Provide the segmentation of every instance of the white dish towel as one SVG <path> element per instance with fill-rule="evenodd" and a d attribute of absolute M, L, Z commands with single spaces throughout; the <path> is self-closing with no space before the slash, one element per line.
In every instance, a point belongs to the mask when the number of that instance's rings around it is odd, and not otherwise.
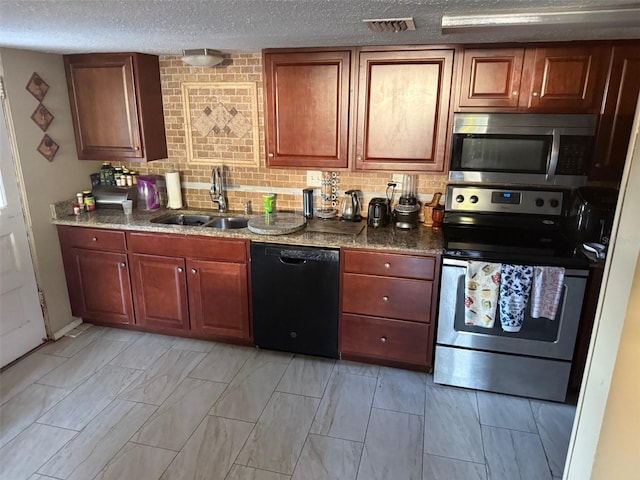
<path fill-rule="evenodd" d="M 562 267 L 535 266 L 534 270 L 531 305 L 531 318 L 538 318 L 543 317 L 553 320 L 556 316 L 563 288 L 564 282 L 565 269 Z"/>
<path fill-rule="evenodd" d="M 467 269 L 465 281 L 465 325 L 476 326 L 487 328 L 492 328 L 494 323 L 500 283 L 500 274 L 501 264 L 473 261 L 467 262 Z"/>
<path fill-rule="evenodd" d="M 531 286 L 534 268 L 529 266 L 502 264 L 499 305 L 500 307 L 500 318 L 503 331 L 508 332 L 519 332 L 523 323 L 525 314 L 525 309 L 531 293 Z"/>

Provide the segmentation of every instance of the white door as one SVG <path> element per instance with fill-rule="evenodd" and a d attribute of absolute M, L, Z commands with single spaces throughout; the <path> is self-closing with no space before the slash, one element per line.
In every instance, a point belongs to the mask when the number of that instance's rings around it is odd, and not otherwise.
<path fill-rule="evenodd" d="M 32 260 L 26 230 L 26 226 L 21 203 L 21 196 L 12 157 L 4 111 L 0 115 L 0 367 L 4 366 L 42 343 L 46 336 L 43 314 L 41 309 Z"/>

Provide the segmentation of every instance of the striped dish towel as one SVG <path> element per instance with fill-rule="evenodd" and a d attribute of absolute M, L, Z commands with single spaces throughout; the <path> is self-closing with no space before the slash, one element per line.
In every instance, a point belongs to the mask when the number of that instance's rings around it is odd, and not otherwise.
<path fill-rule="evenodd" d="M 531 304 L 531 318 L 538 318 L 542 317 L 554 320 L 557 312 L 564 283 L 565 268 L 561 267 L 546 267 L 536 266 L 534 269 Z"/>

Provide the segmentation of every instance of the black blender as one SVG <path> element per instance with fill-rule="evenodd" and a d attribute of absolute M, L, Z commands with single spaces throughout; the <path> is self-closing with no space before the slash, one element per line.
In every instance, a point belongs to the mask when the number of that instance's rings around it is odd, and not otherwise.
<path fill-rule="evenodd" d="M 405 174 L 403 178 L 402 191 L 400 198 L 394 209 L 395 219 L 395 227 L 403 229 L 412 229 L 417 227 L 419 219 L 419 215 L 421 208 L 417 198 L 417 175 Z"/>

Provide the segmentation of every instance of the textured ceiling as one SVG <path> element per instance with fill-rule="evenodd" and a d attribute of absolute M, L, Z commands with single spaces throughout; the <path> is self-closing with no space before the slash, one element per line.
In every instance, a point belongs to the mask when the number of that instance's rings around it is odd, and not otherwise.
<path fill-rule="evenodd" d="M 200 48 L 218 49 L 225 52 L 258 51 L 263 48 L 317 46 L 468 43 L 520 41 L 616 39 L 640 38 L 640 24 L 614 28 L 605 26 L 515 28 L 492 32 L 442 35 L 440 25 L 442 14 L 474 12 L 483 13 L 492 10 L 511 12 L 535 8 L 568 8 L 574 10 L 609 6 L 632 5 L 640 7 L 640 3 L 621 0 L 402 0 L 393 1 L 371 0 L 132 0 L 128 1 L 106 0 L 0 0 L 0 46 L 56 53 L 127 51 L 161 54 L 179 54 L 183 49 Z M 413 32 L 389 33 L 372 33 L 361 23 L 364 18 L 392 18 L 414 17 L 417 30 Z"/>

